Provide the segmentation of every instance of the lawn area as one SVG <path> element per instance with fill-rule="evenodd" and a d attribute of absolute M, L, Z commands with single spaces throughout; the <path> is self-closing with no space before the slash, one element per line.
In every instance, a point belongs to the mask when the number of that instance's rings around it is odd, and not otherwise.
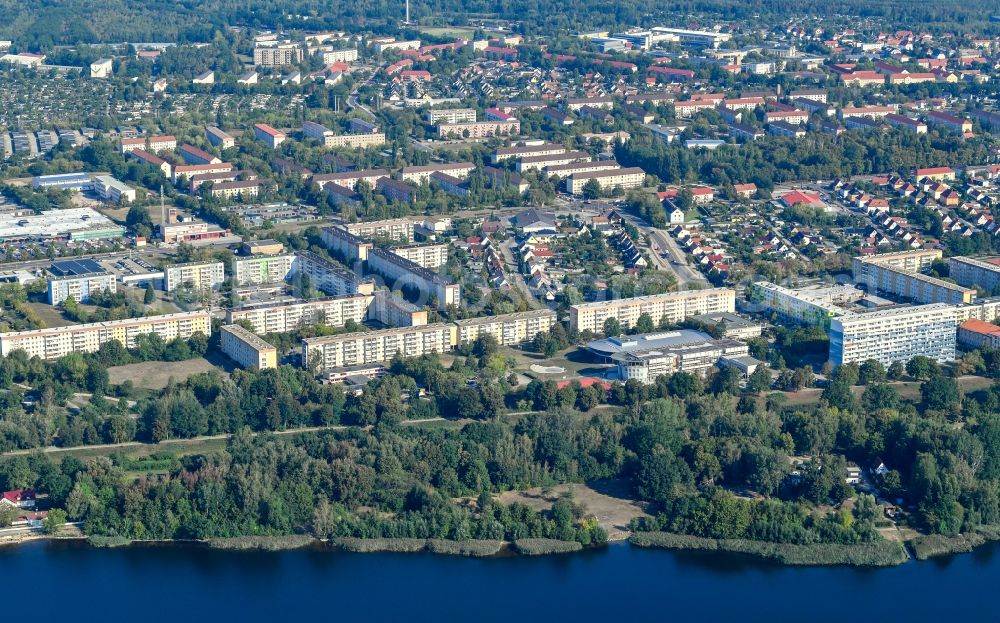
<path fill-rule="evenodd" d="M 171 440 L 158 444 L 138 444 L 116 447 L 90 447 L 84 446 L 51 452 L 46 455 L 55 461 L 60 461 L 67 456 L 72 456 L 81 460 L 98 456 L 109 456 L 117 453 L 121 453 L 132 459 L 144 457 L 159 453 L 168 453 L 179 457 L 195 454 L 209 454 L 223 450 L 227 444 L 228 438 L 213 438 L 196 440 Z"/>
<path fill-rule="evenodd" d="M 189 360 L 173 362 L 152 361 L 112 367 L 108 369 L 110 383 L 116 385 L 130 380 L 135 387 L 152 390 L 158 390 L 166 387 L 171 376 L 177 382 L 186 380 L 189 376 L 219 368 L 206 358 L 198 358 Z"/>
<path fill-rule="evenodd" d="M 634 499 L 626 481 L 620 480 L 607 480 L 584 484 L 565 484 L 546 489 L 536 488 L 519 491 L 508 491 L 495 496 L 505 504 L 515 502 L 524 504 L 536 511 L 546 511 L 551 509 L 552 505 L 561 495 L 568 494 L 572 497 L 573 502 L 582 506 L 586 515 L 593 515 L 613 540 L 618 540 L 628 531 L 630 521 L 635 518 L 648 517 L 644 503 Z"/>
<path fill-rule="evenodd" d="M 561 380 L 578 376 L 598 376 L 603 377 L 614 365 L 594 363 L 583 351 L 574 346 L 569 349 L 557 352 L 553 357 L 547 358 L 542 354 L 516 349 L 504 349 L 505 354 L 513 357 L 516 362 L 515 371 L 540 380 Z M 531 370 L 532 365 L 563 368 L 567 371 L 562 374 L 539 374 Z"/>
<path fill-rule="evenodd" d="M 787 406 L 799 406 L 814 405 L 818 403 L 823 390 L 818 388 L 811 388 L 795 392 L 777 392 L 785 395 L 788 399 L 786 403 Z M 916 381 L 891 383 L 902 399 L 912 402 L 917 402 L 921 401 L 920 387 L 921 383 Z M 994 381 L 988 378 L 977 376 L 966 376 L 958 379 L 959 385 L 963 393 L 968 393 L 990 387 Z M 865 386 L 855 386 L 851 388 L 856 398 L 860 399 L 865 390 Z"/>
<path fill-rule="evenodd" d="M 424 27 L 419 29 L 420 32 L 427 35 L 437 37 L 462 37 L 471 38 L 475 33 L 475 29 L 470 28 L 452 27 Z"/>
<path fill-rule="evenodd" d="M 37 302 L 29 301 L 27 304 L 45 324 L 47 328 L 67 326 L 75 323 L 65 319 L 59 309 L 43 302 Z"/>

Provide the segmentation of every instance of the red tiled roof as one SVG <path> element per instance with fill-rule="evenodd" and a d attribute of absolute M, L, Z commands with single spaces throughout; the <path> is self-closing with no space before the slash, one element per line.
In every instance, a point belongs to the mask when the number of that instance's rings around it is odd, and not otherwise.
<path fill-rule="evenodd" d="M 27 500 L 34 500 L 36 496 L 34 489 L 19 489 L 4 492 L 2 497 L 5 500 L 15 503 Z"/>
<path fill-rule="evenodd" d="M 962 323 L 959 327 L 960 329 L 976 333 L 987 335 L 1000 334 L 1000 327 L 991 323 L 975 319 L 971 319 Z"/>
<path fill-rule="evenodd" d="M 922 176 L 943 174 L 954 173 L 954 170 L 950 167 L 943 167 L 918 168 L 915 173 L 918 177 Z"/>
<path fill-rule="evenodd" d="M 811 205 L 823 205 L 823 204 L 818 193 L 814 193 L 796 190 L 786 194 L 781 197 L 781 201 L 787 206 L 793 206 L 798 204 Z"/>

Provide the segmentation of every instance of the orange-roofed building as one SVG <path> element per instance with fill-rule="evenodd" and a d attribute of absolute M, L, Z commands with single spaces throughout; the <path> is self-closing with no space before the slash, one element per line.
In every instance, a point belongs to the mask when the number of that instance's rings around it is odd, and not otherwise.
<path fill-rule="evenodd" d="M 1000 327 L 991 323 L 975 319 L 971 319 L 964 322 L 958 327 L 957 338 L 959 343 L 969 347 L 978 348 L 984 347 L 992 349 L 996 349 L 1000 348 Z"/>

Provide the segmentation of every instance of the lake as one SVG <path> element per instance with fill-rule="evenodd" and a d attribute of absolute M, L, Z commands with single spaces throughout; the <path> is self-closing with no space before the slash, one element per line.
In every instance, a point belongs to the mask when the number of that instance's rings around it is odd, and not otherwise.
<path fill-rule="evenodd" d="M 35 543 L 0 549 L 0 590 L 27 620 L 103 620 L 170 621 L 291 619 L 353 621 L 540 621 L 623 621 L 756 620 L 822 622 L 892 617 L 896 620 L 994 620 L 996 610 L 990 596 L 1000 578 L 1000 551 L 992 544 L 972 554 L 878 570 L 842 568 L 790 568 L 729 555 L 637 549 L 622 543 L 584 553 L 557 557 L 474 559 L 423 554 L 358 554 L 316 550 L 277 552 L 232 552 L 180 546 L 92 549 L 81 543 Z"/>

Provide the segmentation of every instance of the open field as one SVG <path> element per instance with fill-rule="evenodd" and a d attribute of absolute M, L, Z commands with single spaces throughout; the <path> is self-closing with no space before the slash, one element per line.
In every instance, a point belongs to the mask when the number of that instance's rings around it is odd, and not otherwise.
<path fill-rule="evenodd" d="M 136 387 L 153 390 L 163 389 L 171 378 L 178 382 L 186 379 L 190 376 L 198 373 L 207 372 L 218 367 L 204 357 L 182 361 L 172 362 L 152 361 L 112 367 L 108 369 L 111 384 L 121 384 L 130 380 Z"/>
<path fill-rule="evenodd" d="M 437 37 L 458 37 L 460 36 L 470 38 L 475 34 L 475 29 L 470 28 L 452 27 L 424 27 L 419 29 L 420 32 L 427 35 Z"/>
<path fill-rule="evenodd" d="M 787 406 L 804 406 L 818 404 L 823 391 L 821 388 L 812 388 L 793 392 L 771 392 L 775 393 L 781 393 L 788 397 Z M 910 381 L 890 383 L 904 400 L 913 401 L 920 401 L 920 382 Z M 966 393 L 975 391 L 990 387 L 994 381 L 988 378 L 977 376 L 965 376 L 958 379 L 961 390 Z M 860 399 L 865 390 L 865 386 L 855 386 L 851 388 L 856 398 Z"/>
<path fill-rule="evenodd" d="M 73 324 L 73 322 L 64 318 L 58 309 L 46 303 L 30 301 L 27 304 L 45 324 L 47 328 L 66 326 Z"/>
<path fill-rule="evenodd" d="M 573 502 L 583 507 L 585 515 L 593 515 L 608 533 L 611 540 L 617 540 L 627 536 L 630 521 L 635 518 L 647 516 L 643 503 L 631 499 L 631 494 L 625 481 L 617 480 L 609 480 L 586 484 L 569 484 L 556 486 L 550 491 L 544 492 L 538 488 L 521 491 L 507 491 L 498 496 L 500 501 L 506 504 L 517 502 L 524 504 L 536 511 L 548 510 L 561 495 L 571 492 Z"/>
<path fill-rule="evenodd" d="M 546 358 L 543 354 L 530 352 L 518 349 L 504 349 L 505 354 L 512 356 L 516 362 L 515 370 L 529 377 L 544 380 L 555 380 L 572 379 L 578 376 L 597 376 L 603 378 L 608 371 L 614 368 L 614 366 L 592 362 L 581 350 L 575 347 L 560 352 L 550 358 Z M 532 365 L 566 369 L 564 373 L 556 374 L 542 374 L 532 371 Z"/>
<path fill-rule="evenodd" d="M 99 456 L 109 456 L 113 454 L 122 453 L 133 459 L 137 459 L 159 453 L 169 453 L 179 457 L 194 454 L 210 454 L 223 450 L 228 442 L 228 436 L 187 440 L 168 440 L 159 444 L 150 444 L 134 443 L 129 445 L 88 447 L 84 446 L 49 453 L 48 456 L 55 461 L 60 461 L 67 456 L 72 456 L 81 460 Z"/>

